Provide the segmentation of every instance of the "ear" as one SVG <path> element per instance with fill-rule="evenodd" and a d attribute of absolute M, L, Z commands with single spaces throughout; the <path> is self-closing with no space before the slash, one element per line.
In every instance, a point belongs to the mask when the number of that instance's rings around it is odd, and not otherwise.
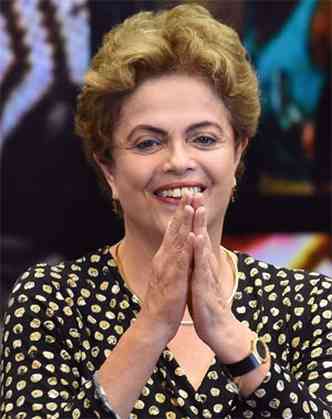
<path fill-rule="evenodd" d="M 107 183 L 110 187 L 112 191 L 112 198 L 114 199 L 118 199 L 118 194 L 116 186 L 116 184 L 114 176 L 114 165 L 112 164 L 107 164 L 101 160 L 100 156 L 99 156 L 95 153 L 93 153 L 93 158 L 96 164 L 102 172 Z"/>
<path fill-rule="evenodd" d="M 240 143 L 236 145 L 235 150 L 235 158 L 236 168 L 240 162 L 241 158 L 247 147 L 249 142 L 249 140 L 246 136 L 245 138 L 241 139 Z"/>

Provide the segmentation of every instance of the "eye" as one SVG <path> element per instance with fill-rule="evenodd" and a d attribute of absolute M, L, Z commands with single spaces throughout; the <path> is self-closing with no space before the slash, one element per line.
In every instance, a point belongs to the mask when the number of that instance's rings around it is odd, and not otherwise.
<path fill-rule="evenodd" d="M 206 135 L 202 135 L 198 137 L 196 137 L 191 141 L 201 147 L 207 147 L 215 145 L 217 142 L 217 141 L 214 137 Z"/>
<path fill-rule="evenodd" d="M 150 153 L 155 151 L 159 149 L 161 147 L 162 143 L 160 140 L 156 139 L 144 139 L 144 140 L 137 142 L 134 147 L 137 151 L 146 153 Z"/>

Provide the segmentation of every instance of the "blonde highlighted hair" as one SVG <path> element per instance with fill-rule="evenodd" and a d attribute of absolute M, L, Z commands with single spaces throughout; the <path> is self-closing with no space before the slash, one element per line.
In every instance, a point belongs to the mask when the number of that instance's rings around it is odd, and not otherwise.
<path fill-rule="evenodd" d="M 119 118 L 123 101 L 144 80 L 174 72 L 200 76 L 209 81 L 216 93 L 224 103 L 231 117 L 230 122 L 235 132 L 237 141 L 255 136 L 260 112 L 259 90 L 256 75 L 248 59 L 246 51 L 240 41 L 238 34 L 231 28 L 217 21 L 204 6 L 192 4 L 183 4 L 170 9 L 157 12 L 140 12 L 127 19 L 104 36 L 102 45 L 93 59 L 78 100 L 76 116 L 76 131 L 82 137 L 86 154 L 89 161 L 93 163 L 93 153 L 103 158 L 108 151 L 108 159 L 112 159 L 112 134 Z"/>

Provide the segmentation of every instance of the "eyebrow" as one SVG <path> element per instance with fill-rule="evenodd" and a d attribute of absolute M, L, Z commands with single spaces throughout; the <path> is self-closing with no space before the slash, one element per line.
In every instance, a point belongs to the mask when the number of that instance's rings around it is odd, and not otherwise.
<path fill-rule="evenodd" d="M 216 128 L 223 134 L 224 134 L 224 130 L 222 128 L 218 123 L 206 120 L 191 125 L 185 130 L 185 134 L 187 134 L 191 132 L 200 128 L 210 127 L 211 126 Z M 139 124 L 130 132 L 127 138 L 130 140 L 130 139 L 135 132 L 135 131 L 140 130 L 146 130 L 165 136 L 167 136 L 168 132 L 160 128 L 147 124 Z"/>

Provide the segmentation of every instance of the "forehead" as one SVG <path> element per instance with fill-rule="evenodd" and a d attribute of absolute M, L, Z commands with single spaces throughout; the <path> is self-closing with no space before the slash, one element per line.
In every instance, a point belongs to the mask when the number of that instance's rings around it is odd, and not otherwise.
<path fill-rule="evenodd" d="M 230 119 L 228 112 L 221 99 L 207 82 L 202 78 L 176 74 L 150 79 L 144 82 L 129 96 L 124 101 L 122 107 L 118 127 L 123 130 L 131 129 L 140 124 L 159 124 L 165 128 L 170 127 L 180 127 L 184 125 L 196 123 L 202 120 L 213 120 L 227 128 Z"/>

